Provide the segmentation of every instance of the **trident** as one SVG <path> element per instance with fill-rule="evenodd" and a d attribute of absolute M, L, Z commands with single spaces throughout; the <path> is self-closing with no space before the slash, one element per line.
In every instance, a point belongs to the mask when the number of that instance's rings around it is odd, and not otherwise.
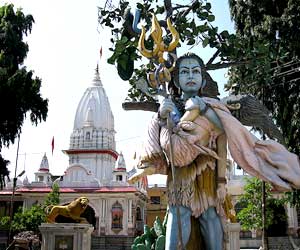
<path fill-rule="evenodd" d="M 150 34 L 154 42 L 153 50 L 146 49 L 144 43 L 146 32 L 144 27 L 142 27 L 142 31 L 139 40 L 138 44 L 138 48 L 142 55 L 149 59 L 153 59 L 158 62 L 155 72 L 151 72 L 148 76 L 148 81 L 151 86 L 157 90 L 157 93 L 165 97 L 171 97 L 166 84 L 171 81 L 171 76 L 170 72 L 174 69 L 174 67 L 168 68 L 166 67 L 165 60 L 163 57 L 163 52 L 171 52 L 175 49 L 179 42 L 179 35 L 168 17 L 167 21 L 167 26 L 169 30 L 172 35 L 172 40 L 168 46 L 166 46 L 162 38 L 162 30 L 158 21 L 155 15 L 153 13 L 152 20 L 152 25 L 151 29 Z M 169 132 L 170 150 L 170 154 L 169 160 L 171 168 L 172 173 L 173 185 L 173 190 L 175 194 L 176 210 L 178 226 L 178 241 L 177 250 L 183 250 L 182 232 L 180 212 L 178 204 L 178 200 L 176 186 L 177 188 L 176 170 L 174 164 L 174 160 L 172 138 L 173 124 L 170 113 L 167 118 L 167 125 Z"/>

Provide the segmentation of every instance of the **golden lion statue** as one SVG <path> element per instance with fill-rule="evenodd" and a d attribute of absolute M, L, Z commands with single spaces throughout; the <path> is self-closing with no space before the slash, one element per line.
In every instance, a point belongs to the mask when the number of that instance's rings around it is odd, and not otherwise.
<path fill-rule="evenodd" d="M 46 207 L 45 211 L 47 215 L 46 216 L 46 221 L 49 223 L 55 223 L 55 218 L 59 215 L 70 218 L 80 223 L 88 223 L 88 221 L 84 218 L 79 216 L 85 211 L 85 210 L 88 205 L 89 200 L 85 197 L 80 197 L 78 198 L 67 205 L 62 206 L 56 205 L 51 205 Z"/>

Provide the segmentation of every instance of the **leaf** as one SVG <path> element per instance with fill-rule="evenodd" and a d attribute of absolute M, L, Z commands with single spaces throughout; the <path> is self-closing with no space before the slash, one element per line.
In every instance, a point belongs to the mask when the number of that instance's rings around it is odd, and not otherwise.
<path fill-rule="evenodd" d="M 204 32 L 208 30 L 209 29 L 207 25 L 203 24 L 205 25 L 200 25 L 196 28 L 200 31 L 198 32 Z"/>
<path fill-rule="evenodd" d="M 204 49 L 209 43 L 209 38 L 205 38 L 202 42 L 202 45 Z"/>
<path fill-rule="evenodd" d="M 165 10 L 164 6 L 157 6 L 156 10 L 156 14 L 163 14 Z"/>
<path fill-rule="evenodd" d="M 200 7 L 200 3 L 198 0 L 193 6 L 193 11 L 196 12 Z"/>
<path fill-rule="evenodd" d="M 229 32 L 226 30 L 223 31 L 219 34 L 224 38 L 228 38 L 229 36 Z"/>
<path fill-rule="evenodd" d="M 111 56 L 111 57 L 107 59 L 107 62 L 110 64 L 114 65 L 117 57 L 115 53 Z"/>
<path fill-rule="evenodd" d="M 104 10 L 100 10 L 102 11 L 100 12 L 102 16 L 105 16 L 108 12 Z"/>
<path fill-rule="evenodd" d="M 161 221 L 159 217 L 157 215 L 156 218 L 154 222 L 154 229 L 157 236 L 163 235 L 165 234 L 163 226 Z"/>
<path fill-rule="evenodd" d="M 124 43 L 124 44 L 128 42 L 128 38 L 126 36 L 122 36 L 121 39 L 120 43 L 121 42 Z"/>
<path fill-rule="evenodd" d="M 211 5 L 208 1 L 205 6 L 202 7 L 208 11 L 211 9 Z"/>
<path fill-rule="evenodd" d="M 139 236 L 137 236 L 134 240 L 133 244 L 136 245 L 142 243 L 141 237 Z"/>
<path fill-rule="evenodd" d="M 155 246 L 155 250 L 164 250 L 165 248 L 165 235 L 161 235 L 157 238 Z"/>
<path fill-rule="evenodd" d="M 213 15 L 208 15 L 207 19 L 210 23 L 211 22 L 215 21 L 215 16 Z"/>
<path fill-rule="evenodd" d="M 151 249 L 147 249 L 147 247 L 143 244 L 138 244 L 137 246 L 137 250 L 149 250 Z"/>
<path fill-rule="evenodd" d="M 139 3 L 137 3 L 137 8 L 139 9 L 143 9 L 144 8 L 143 4 Z"/>
<path fill-rule="evenodd" d="M 190 38 L 188 41 L 187 45 L 191 45 L 195 44 L 195 39 L 194 38 Z"/>

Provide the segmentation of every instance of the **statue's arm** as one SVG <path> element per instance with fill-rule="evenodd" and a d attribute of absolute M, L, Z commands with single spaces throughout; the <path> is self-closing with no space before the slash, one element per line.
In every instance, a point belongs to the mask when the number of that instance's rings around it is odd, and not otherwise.
<path fill-rule="evenodd" d="M 205 103 L 201 97 L 197 96 L 189 99 L 186 103 L 185 107 L 186 111 L 195 110 L 195 109 L 199 111 L 199 114 L 205 116 L 208 120 L 214 124 L 216 128 L 222 131 L 224 131 L 223 126 L 218 116 L 215 112 L 210 106 L 209 104 Z"/>
<path fill-rule="evenodd" d="M 224 131 L 223 126 L 219 118 L 213 109 L 209 107 L 207 107 L 206 113 L 205 111 L 202 115 L 204 116 L 218 128 L 219 130 Z M 208 104 L 204 104 L 207 106 L 208 106 Z M 200 112 L 201 114 L 201 109 Z"/>

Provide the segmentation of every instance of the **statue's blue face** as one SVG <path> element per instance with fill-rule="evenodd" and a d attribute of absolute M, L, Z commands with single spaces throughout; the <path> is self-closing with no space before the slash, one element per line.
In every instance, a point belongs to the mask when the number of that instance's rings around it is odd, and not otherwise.
<path fill-rule="evenodd" d="M 193 95 L 197 95 L 198 92 L 201 87 L 202 83 L 202 79 L 201 68 L 198 61 L 196 59 L 192 58 L 186 58 L 181 61 L 181 62 L 179 66 L 179 83 L 180 87 L 183 92 L 184 93 L 192 96 Z"/>

